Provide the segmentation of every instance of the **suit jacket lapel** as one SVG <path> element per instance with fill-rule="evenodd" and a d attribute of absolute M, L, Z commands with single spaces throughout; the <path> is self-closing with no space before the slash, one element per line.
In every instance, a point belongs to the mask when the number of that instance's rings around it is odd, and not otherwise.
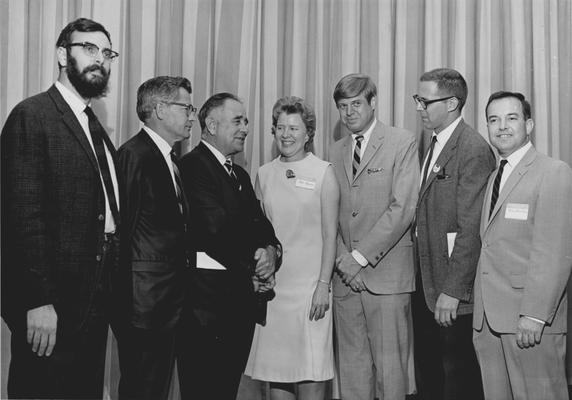
<path fill-rule="evenodd" d="M 355 176 L 356 180 L 359 177 L 371 160 L 376 153 L 381 147 L 383 142 L 384 132 L 384 128 L 383 124 L 378 120 L 374 129 L 371 134 L 370 138 L 364 152 L 357 171 Z"/>
<path fill-rule="evenodd" d="M 520 162 L 516 166 L 508 178 L 501 190 L 491 216 L 488 220 L 487 227 L 489 226 L 498 213 L 509 194 L 510 194 L 517 184 L 528 171 L 536 157 L 536 150 L 532 147 L 524 156 Z M 485 199 L 490 203 L 490 195 Z M 496 173 L 492 174 L 496 177 Z M 486 207 L 490 207 L 490 205 Z"/>
<path fill-rule="evenodd" d="M 223 179 L 238 193 L 239 189 L 236 183 L 226 170 L 225 166 L 222 165 L 217 158 L 204 143 L 200 142 L 197 146 L 200 150 L 209 160 L 212 166 L 217 172 L 219 175 L 223 176 Z"/>
<path fill-rule="evenodd" d="M 436 161 L 433 168 L 428 172 L 427 179 L 425 183 L 421 189 L 420 198 L 425 193 L 427 189 L 432 183 L 436 177 L 438 173 L 443 173 L 443 170 L 451 157 L 455 154 L 455 150 L 457 146 L 459 137 L 461 133 L 465 128 L 464 120 L 461 120 L 457 126 L 448 140 Z"/>
<path fill-rule="evenodd" d="M 62 115 L 62 119 L 69 129 L 70 133 L 77 139 L 87 155 L 93 167 L 97 172 L 99 169 L 94 152 L 88 140 L 84 131 L 72 110 L 61 95 L 58 89 L 53 85 L 48 91 L 48 95 L 52 98 L 57 108 Z"/>
<path fill-rule="evenodd" d="M 349 184 L 351 184 L 354 180 L 352 167 L 353 163 L 353 149 L 352 151 L 353 143 L 353 137 L 349 134 L 344 140 L 342 151 L 342 155 L 344 162 L 344 167 Z"/>

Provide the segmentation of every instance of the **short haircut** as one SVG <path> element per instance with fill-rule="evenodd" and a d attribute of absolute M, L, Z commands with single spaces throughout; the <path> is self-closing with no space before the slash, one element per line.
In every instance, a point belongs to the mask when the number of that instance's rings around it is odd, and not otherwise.
<path fill-rule="evenodd" d="M 81 32 L 100 32 L 104 33 L 111 44 L 111 38 L 109 32 L 101 24 L 90 19 L 84 18 L 79 18 L 69 23 L 61 32 L 58 38 L 56 43 L 56 47 L 62 47 L 67 48 L 68 45 L 72 43 L 71 40 L 72 33 L 76 31 Z"/>
<path fill-rule="evenodd" d="M 441 95 L 447 95 L 456 97 L 459 101 L 459 111 L 461 111 L 466 102 L 468 91 L 466 82 L 462 75 L 457 70 L 446 68 L 437 68 L 422 74 L 419 81 L 423 82 L 426 81 L 435 82 Z"/>
<path fill-rule="evenodd" d="M 371 99 L 377 95 L 377 89 L 372 79 L 367 75 L 359 73 L 354 73 L 345 76 L 339 81 L 334 90 L 333 96 L 336 106 L 340 99 L 344 99 L 356 97 L 363 94 L 367 101 L 371 104 Z"/>
<path fill-rule="evenodd" d="M 288 96 L 281 98 L 273 105 L 272 118 L 273 134 L 279 118 L 283 112 L 287 115 L 298 114 L 305 126 L 308 137 L 309 138 L 305 145 L 305 151 L 310 151 L 315 133 L 316 125 L 316 117 L 313 108 L 301 98 L 294 96 Z"/>
<path fill-rule="evenodd" d="M 173 101 L 177 96 L 179 92 L 179 88 L 185 89 L 189 94 L 193 92 L 190 81 L 184 77 L 159 76 L 150 79 L 141 84 L 137 92 L 137 102 L 136 109 L 138 117 L 142 122 L 146 122 L 150 117 L 157 104 L 163 102 Z"/>
<path fill-rule="evenodd" d="M 233 100 L 242 103 L 242 101 L 235 95 L 231 93 L 226 92 L 222 92 L 213 95 L 204 103 L 199 112 L 198 117 L 201 129 L 204 133 L 206 126 L 206 119 L 212 110 L 218 108 L 223 107 L 225 102 L 228 100 Z"/>
<path fill-rule="evenodd" d="M 487 102 L 485 109 L 485 116 L 488 121 L 488 107 L 493 101 L 498 100 L 504 98 L 515 98 L 520 101 L 525 121 L 531 118 L 531 106 L 529 102 L 528 102 L 523 94 L 519 92 L 502 91 L 498 91 L 492 94 L 491 94 Z"/>

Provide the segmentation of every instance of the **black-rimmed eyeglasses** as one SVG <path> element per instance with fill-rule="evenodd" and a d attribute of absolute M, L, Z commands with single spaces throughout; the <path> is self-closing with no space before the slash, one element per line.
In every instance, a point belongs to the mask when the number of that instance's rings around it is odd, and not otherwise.
<path fill-rule="evenodd" d="M 423 110 L 426 110 L 427 108 L 430 104 L 442 101 L 448 100 L 452 98 L 456 98 L 456 96 L 450 96 L 442 98 L 429 100 L 421 97 L 416 94 L 412 96 L 414 97 L 413 98 L 416 103 L 416 104 L 420 105 Z"/>
<path fill-rule="evenodd" d="M 76 46 L 78 47 L 82 47 L 85 53 L 89 56 L 95 58 L 99 54 L 100 50 L 99 46 L 89 42 L 80 42 L 76 43 L 71 43 L 66 46 L 67 48 Z M 105 60 L 110 61 L 114 61 L 120 54 L 108 48 L 102 48 L 101 52 Z"/>
<path fill-rule="evenodd" d="M 188 116 L 189 116 L 196 113 L 197 109 L 196 107 L 195 107 L 191 104 L 176 102 L 164 102 L 165 104 L 172 105 L 176 105 L 185 108 L 187 115 Z"/>

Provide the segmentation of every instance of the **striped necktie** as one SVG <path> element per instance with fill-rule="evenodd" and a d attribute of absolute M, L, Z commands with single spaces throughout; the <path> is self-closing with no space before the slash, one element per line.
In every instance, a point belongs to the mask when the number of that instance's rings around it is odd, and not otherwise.
<path fill-rule="evenodd" d="M 361 160 L 361 144 L 364 138 L 363 135 L 358 135 L 356 136 L 355 137 L 355 146 L 353 156 L 353 176 L 354 178 L 356 174 Z"/>
<path fill-rule="evenodd" d="M 182 215 L 185 215 L 186 209 L 185 211 L 185 206 L 182 188 L 182 183 L 179 169 L 177 163 L 178 162 L 177 157 L 174 151 L 171 151 L 170 154 L 174 174 L 175 182 L 175 189 L 179 208 Z"/>
<path fill-rule="evenodd" d="M 226 168 L 229 174 L 234 181 L 239 190 L 241 190 L 241 186 L 239 181 L 234 171 L 232 160 L 229 158 L 225 161 L 224 165 Z"/>

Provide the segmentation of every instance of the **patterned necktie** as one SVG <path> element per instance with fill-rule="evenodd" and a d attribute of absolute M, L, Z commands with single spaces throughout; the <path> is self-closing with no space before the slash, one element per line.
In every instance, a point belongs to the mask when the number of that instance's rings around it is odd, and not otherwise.
<path fill-rule="evenodd" d="M 111 212 L 114 220 L 117 225 L 119 222 L 119 213 L 115 194 L 110 171 L 105 151 L 103 137 L 106 133 L 93 112 L 91 108 L 87 106 L 84 111 L 88 117 L 89 125 L 89 129 L 101 175 L 103 180 L 104 186 L 108 199 Z"/>
<path fill-rule="evenodd" d="M 495 206 L 498 199 L 500 187 L 500 183 L 501 181 L 504 168 L 508 161 L 506 159 L 502 159 L 500 162 L 499 168 L 496 176 L 494 181 L 490 207 L 489 220 L 492 216 L 493 210 Z"/>
<path fill-rule="evenodd" d="M 234 171 L 232 160 L 229 158 L 225 161 L 224 165 L 226 168 L 229 174 L 234 181 L 239 190 L 241 190 L 241 186 L 239 181 Z"/>
<path fill-rule="evenodd" d="M 177 164 L 178 162 L 175 152 L 171 150 L 170 155 L 174 173 L 175 183 L 175 189 L 179 207 L 181 214 L 185 216 L 185 210 L 183 194 L 182 187 L 182 182 L 180 176 L 180 172 Z"/>
<path fill-rule="evenodd" d="M 424 185 L 428 175 L 429 166 L 431 162 L 431 160 L 433 156 L 434 147 L 437 140 L 437 136 L 433 134 L 430 146 L 427 153 L 426 162 L 423 169 L 422 179 L 421 184 L 421 188 Z"/>
<path fill-rule="evenodd" d="M 357 135 L 355 138 L 355 146 L 353 156 L 353 165 L 352 167 L 353 173 L 354 178 L 356 174 L 361 160 L 361 144 L 364 138 L 363 135 Z"/>

